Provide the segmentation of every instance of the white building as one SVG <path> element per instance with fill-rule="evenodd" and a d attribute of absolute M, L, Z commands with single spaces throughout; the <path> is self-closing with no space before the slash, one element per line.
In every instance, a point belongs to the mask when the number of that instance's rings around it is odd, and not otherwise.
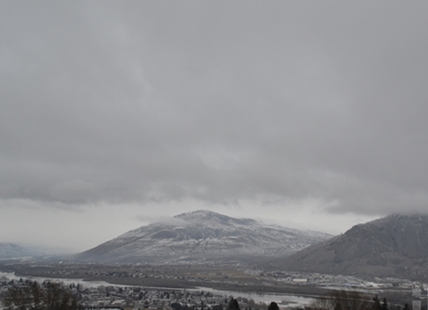
<path fill-rule="evenodd" d="M 412 310 L 421 310 L 421 300 L 413 300 L 412 303 Z"/>

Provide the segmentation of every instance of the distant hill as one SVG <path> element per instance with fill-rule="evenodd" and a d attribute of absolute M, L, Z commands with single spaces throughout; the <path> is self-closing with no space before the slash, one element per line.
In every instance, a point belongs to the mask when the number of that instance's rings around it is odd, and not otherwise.
<path fill-rule="evenodd" d="M 311 246 L 288 257 L 277 265 L 288 270 L 337 274 L 344 274 L 376 276 L 403 277 L 413 279 L 428 279 L 428 215 L 400 215 L 396 214 L 364 224 L 356 225 L 343 234 L 323 242 Z"/>
<path fill-rule="evenodd" d="M 275 257 L 283 257 L 300 250 L 314 243 L 324 240 L 332 236 L 322 233 L 292 229 L 278 226 L 266 225 L 251 219 L 238 219 L 208 211 L 197 211 L 178 215 L 167 222 L 161 222 L 155 223 L 135 229 L 76 256 L 77 260 L 94 261 L 123 262 L 141 262 L 174 263 L 178 262 L 236 260 L 242 261 Z"/>
<path fill-rule="evenodd" d="M 13 258 L 19 258 L 32 256 L 36 255 L 40 253 L 31 249 L 25 248 L 13 243 L 6 243 L 0 242 L 0 259 Z"/>

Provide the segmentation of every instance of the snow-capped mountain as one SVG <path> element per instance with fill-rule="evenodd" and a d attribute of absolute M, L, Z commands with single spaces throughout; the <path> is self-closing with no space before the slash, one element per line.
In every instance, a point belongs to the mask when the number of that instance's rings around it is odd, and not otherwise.
<path fill-rule="evenodd" d="M 201 260 L 236 259 L 243 260 L 287 256 L 310 245 L 327 239 L 332 236 L 319 232 L 298 230 L 277 226 L 267 225 L 251 219 L 238 219 L 208 211 L 196 211 L 178 215 L 167 222 L 158 222 L 133 230 L 78 255 L 77 259 L 96 261 L 125 262 L 172 262 Z"/>

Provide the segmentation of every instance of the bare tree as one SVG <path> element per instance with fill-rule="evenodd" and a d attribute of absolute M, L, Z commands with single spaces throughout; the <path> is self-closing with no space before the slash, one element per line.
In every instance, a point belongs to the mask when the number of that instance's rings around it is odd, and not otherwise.
<path fill-rule="evenodd" d="M 77 309 L 77 304 L 76 297 L 66 288 L 58 284 L 49 282 L 42 285 L 36 282 L 30 281 L 25 284 L 21 283 L 12 286 L 6 291 L 2 297 L 2 302 L 6 309 L 13 310 L 73 310 Z"/>

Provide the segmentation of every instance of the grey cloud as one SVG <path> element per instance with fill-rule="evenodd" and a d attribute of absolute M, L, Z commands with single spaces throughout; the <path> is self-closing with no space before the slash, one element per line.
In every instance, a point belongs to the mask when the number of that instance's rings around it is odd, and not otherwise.
<path fill-rule="evenodd" d="M 26 5 L 10 2 L 1 4 L 0 98 L 0 197 L 77 204 L 105 201 L 110 203 L 164 201 L 192 198 L 211 203 L 236 203 L 245 199 L 261 201 L 316 198 L 328 204 L 332 212 L 385 213 L 407 209 L 422 210 L 428 202 L 426 117 L 428 92 L 426 4 L 384 1 L 351 3 L 331 2 L 214 2 L 83 2 L 72 3 L 40 2 Z"/>

